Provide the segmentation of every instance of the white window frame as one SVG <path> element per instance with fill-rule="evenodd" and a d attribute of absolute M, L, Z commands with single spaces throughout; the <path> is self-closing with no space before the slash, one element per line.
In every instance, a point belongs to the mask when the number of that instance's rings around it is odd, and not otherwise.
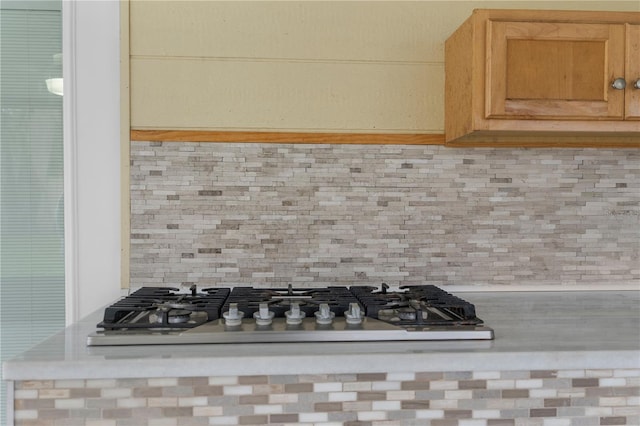
<path fill-rule="evenodd" d="M 120 297 L 121 262 L 120 181 L 120 142 L 119 1 L 85 1 L 63 0 L 62 14 L 63 24 L 63 63 L 64 95 L 63 100 L 65 225 L 66 323 L 70 324 Z"/>

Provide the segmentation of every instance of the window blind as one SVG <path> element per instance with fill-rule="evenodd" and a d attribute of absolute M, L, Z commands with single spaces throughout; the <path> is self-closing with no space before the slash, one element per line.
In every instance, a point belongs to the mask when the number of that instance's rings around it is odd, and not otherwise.
<path fill-rule="evenodd" d="M 61 6 L 59 2 L 47 2 L 48 7 L 28 10 L 13 6 L 9 9 L 0 3 L 0 196 L 0 356 L 4 361 L 25 350 L 64 327 L 64 303 L 63 162 L 62 97 L 49 92 L 45 80 L 62 77 L 61 56 L 62 43 Z M 5 385 L 1 387 L 0 424 L 5 424 Z M 22 7 L 30 7 L 31 2 L 22 2 Z"/>

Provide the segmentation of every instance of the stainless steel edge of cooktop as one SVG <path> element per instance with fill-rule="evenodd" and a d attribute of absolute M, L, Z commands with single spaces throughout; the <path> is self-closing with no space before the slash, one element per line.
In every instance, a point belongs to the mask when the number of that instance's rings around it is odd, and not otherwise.
<path fill-rule="evenodd" d="M 191 329 L 166 331 L 118 331 L 96 332 L 88 335 L 87 346 L 150 345 L 187 344 L 242 343 L 274 343 L 319 342 L 374 341 L 411 341 L 466 340 L 489 340 L 494 338 L 493 329 L 479 325 L 457 326 L 459 325 L 423 327 L 412 329 L 406 329 L 371 318 L 365 318 L 361 324 L 354 326 L 347 324 L 344 318 L 336 318 L 330 326 L 318 326 L 313 318 L 305 318 L 299 326 L 288 326 L 284 318 L 276 318 L 270 326 L 264 327 L 256 326 L 255 322 L 247 321 L 236 327 L 227 327 L 222 320 L 213 321 Z"/>

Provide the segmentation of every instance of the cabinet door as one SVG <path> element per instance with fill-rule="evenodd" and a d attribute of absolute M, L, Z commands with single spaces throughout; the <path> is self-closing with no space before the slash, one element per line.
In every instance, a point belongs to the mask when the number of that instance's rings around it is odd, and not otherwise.
<path fill-rule="evenodd" d="M 625 96 L 625 101 L 626 105 L 625 112 L 625 118 L 629 120 L 640 120 L 640 86 L 640 58 L 640 25 L 627 24 L 627 38 L 626 71 L 627 86 Z"/>
<path fill-rule="evenodd" d="M 624 77 L 625 59 L 625 24 L 582 24 L 538 22 L 507 22 L 490 20 L 487 27 L 487 57 L 485 105 L 486 118 L 555 119 L 624 119 L 624 90 L 616 90 L 610 85 L 615 78 Z"/>

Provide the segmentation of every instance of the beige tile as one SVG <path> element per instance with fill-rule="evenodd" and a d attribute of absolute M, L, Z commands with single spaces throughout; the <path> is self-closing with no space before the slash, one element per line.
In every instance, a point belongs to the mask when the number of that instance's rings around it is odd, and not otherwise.
<path fill-rule="evenodd" d="M 15 381 L 15 387 L 17 390 L 40 389 L 46 389 L 54 387 L 54 381 L 49 380 L 39 381 L 32 380 L 32 381 Z"/>
<path fill-rule="evenodd" d="M 148 380 L 147 378 L 148 386 L 151 387 L 166 387 L 177 386 L 178 384 L 178 379 L 176 378 L 149 378 Z"/>
<path fill-rule="evenodd" d="M 269 400 L 269 395 L 257 395 L 251 394 L 249 395 L 240 395 L 239 398 L 239 404 L 246 405 L 266 404 Z"/>
<path fill-rule="evenodd" d="M 436 409 L 430 409 L 428 410 L 417 410 L 416 413 L 416 418 L 419 419 L 437 419 L 444 418 L 444 410 Z"/>
<path fill-rule="evenodd" d="M 111 398 L 115 399 L 122 398 L 127 398 L 132 396 L 132 388 L 123 388 L 117 387 L 115 388 L 106 388 L 101 390 L 101 396 L 104 398 Z"/>
<path fill-rule="evenodd" d="M 161 418 L 157 419 L 148 419 L 148 426 L 178 426 L 178 419 L 174 418 Z"/>
<path fill-rule="evenodd" d="M 351 391 L 370 391 L 372 386 L 372 382 L 363 381 L 365 382 L 349 382 L 343 383 L 343 390 L 348 392 Z"/>
<path fill-rule="evenodd" d="M 342 385 L 343 387 L 343 384 L 339 382 L 326 382 L 322 383 L 314 383 L 313 386 L 313 391 L 317 393 L 318 392 L 339 392 L 343 390 Z"/>
<path fill-rule="evenodd" d="M 410 400 L 414 399 L 416 395 L 415 391 L 387 391 L 386 394 L 386 399 L 389 400 Z"/>
<path fill-rule="evenodd" d="M 459 383 L 458 381 L 444 380 L 440 380 L 442 381 L 436 381 L 430 382 L 430 386 L 429 388 L 433 390 L 453 390 L 458 389 Z"/>
<path fill-rule="evenodd" d="M 86 419 L 86 426 L 116 426 L 117 424 L 118 423 L 114 420 L 102 419 Z"/>
<path fill-rule="evenodd" d="M 85 381 L 83 380 L 55 380 L 54 385 L 54 387 L 59 388 L 81 388 L 85 387 Z"/>
<path fill-rule="evenodd" d="M 21 399 L 34 399 L 38 397 L 38 390 L 32 389 L 19 389 L 14 391 L 14 397 L 16 400 Z"/>
<path fill-rule="evenodd" d="M 158 397 L 162 396 L 162 388 L 160 387 L 147 387 L 139 388 L 137 387 L 132 389 L 132 396 L 135 397 Z"/>
<path fill-rule="evenodd" d="M 328 395 L 328 400 L 329 402 L 352 401 L 356 401 L 358 398 L 358 393 L 356 392 L 329 392 Z"/>
<path fill-rule="evenodd" d="M 268 404 L 294 404 L 298 402 L 299 398 L 298 394 L 288 393 L 286 394 L 274 394 L 268 395 Z"/>
<path fill-rule="evenodd" d="M 90 379 L 86 380 L 86 387 L 89 388 L 107 388 L 116 387 L 116 380 L 114 379 Z"/>
<path fill-rule="evenodd" d="M 14 418 L 17 420 L 24 420 L 37 419 L 38 417 L 38 411 L 36 410 L 16 410 L 14 413 Z"/>
<path fill-rule="evenodd" d="M 530 389 L 541 388 L 543 385 L 543 380 L 541 379 L 531 379 L 527 380 L 516 380 L 515 385 L 517 390 L 518 389 Z"/>
<path fill-rule="evenodd" d="M 149 408 L 150 407 L 176 407 L 178 402 L 178 398 L 176 397 L 157 397 L 152 398 L 147 399 Z"/>
<path fill-rule="evenodd" d="M 256 385 L 252 385 L 253 393 L 258 394 L 268 394 L 266 395 L 277 393 L 283 393 L 286 385 L 280 384 L 258 384 Z"/>
<path fill-rule="evenodd" d="M 97 388 L 86 388 L 70 388 L 70 398 L 97 398 L 101 396 L 101 389 Z"/>
<path fill-rule="evenodd" d="M 254 376 L 239 376 L 238 379 L 238 384 L 243 385 L 249 385 L 268 384 L 268 376 L 264 375 L 256 375 Z"/>
<path fill-rule="evenodd" d="M 223 413 L 223 408 L 221 407 L 207 406 L 196 406 L 194 407 L 193 408 L 193 415 L 196 416 L 221 416 Z"/>
<path fill-rule="evenodd" d="M 372 410 L 375 411 L 394 411 L 398 410 L 402 408 L 401 402 L 399 401 L 385 401 L 382 400 L 378 401 L 372 401 Z"/>
<path fill-rule="evenodd" d="M 69 398 L 70 394 L 70 389 L 40 389 L 38 393 L 39 398 L 46 399 L 52 398 L 55 399 L 65 398 Z"/>
<path fill-rule="evenodd" d="M 387 373 L 360 373 L 362 374 L 357 374 L 357 381 L 362 382 L 379 382 L 386 381 L 387 379 Z"/>
<path fill-rule="evenodd" d="M 225 385 L 227 386 L 223 386 L 223 394 L 226 395 L 251 395 L 253 392 L 253 387 L 248 385 L 240 385 L 236 386 L 230 385 Z"/>
<path fill-rule="evenodd" d="M 254 413 L 258 415 L 263 414 L 282 414 L 283 412 L 283 406 L 278 404 L 264 404 L 262 405 L 256 405 L 253 407 L 254 411 Z"/>
<path fill-rule="evenodd" d="M 249 415 L 245 416 L 239 416 L 238 423 L 240 425 L 264 425 L 268 423 L 268 416 L 264 415 Z"/>
<path fill-rule="evenodd" d="M 474 393 L 470 390 L 446 390 L 445 393 L 445 399 L 460 400 L 466 399 L 468 400 L 472 399 Z"/>
<path fill-rule="evenodd" d="M 238 416 L 225 416 L 221 417 L 213 417 L 209 419 L 210 425 L 225 425 L 223 426 L 237 425 L 239 424 L 239 420 Z"/>
<path fill-rule="evenodd" d="M 285 384 L 284 388 L 284 392 L 289 393 L 300 393 L 313 392 L 314 388 L 312 383 L 292 383 L 290 384 Z"/>
<path fill-rule="evenodd" d="M 85 407 L 85 399 L 56 399 L 54 405 L 56 409 L 80 409 Z"/>
<path fill-rule="evenodd" d="M 328 422 L 328 414 L 321 412 L 314 412 L 310 413 L 308 412 L 299 413 L 299 421 L 303 423 L 313 423 Z M 339 410 L 332 410 L 335 411 L 341 411 Z"/>
<path fill-rule="evenodd" d="M 343 411 L 347 412 L 370 411 L 372 410 L 372 401 L 347 401 L 342 403 L 343 405 Z"/>
<path fill-rule="evenodd" d="M 199 397 L 179 397 L 178 400 L 178 406 L 183 407 L 190 406 L 188 407 L 202 406 L 206 406 L 208 402 L 207 398 L 203 396 Z"/>
<path fill-rule="evenodd" d="M 237 376 L 216 376 L 214 377 L 210 377 L 208 383 L 209 381 L 209 385 L 233 385 L 238 384 L 239 377 Z"/>
<path fill-rule="evenodd" d="M 119 408 L 133 408 L 146 407 L 147 405 L 147 400 L 144 398 L 123 398 L 121 399 L 117 399 L 116 406 Z"/>
<path fill-rule="evenodd" d="M 319 402 L 314 405 L 314 410 L 317 412 L 325 412 L 342 411 L 343 407 L 343 404 L 339 402 Z"/>
<path fill-rule="evenodd" d="M 456 400 L 448 400 L 440 399 L 438 400 L 434 400 L 430 401 L 430 409 L 437 409 L 450 410 L 457 409 L 458 407 L 459 402 Z"/>

